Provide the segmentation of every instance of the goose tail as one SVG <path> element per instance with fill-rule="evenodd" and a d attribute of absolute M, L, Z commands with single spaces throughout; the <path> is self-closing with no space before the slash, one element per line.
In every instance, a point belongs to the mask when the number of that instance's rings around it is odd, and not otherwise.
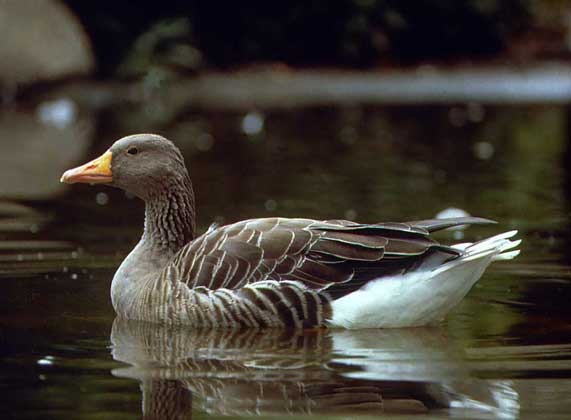
<path fill-rule="evenodd" d="M 511 260 L 520 254 L 520 250 L 516 249 L 521 243 L 521 239 L 513 240 L 512 239 L 518 232 L 517 230 L 513 230 L 496 235 L 474 243 L 463 243 L 452 245 L 453 248 L 464 251 L 466 253 L 460 258 L 464 261 L 468 261 L 490 255 L 492 256 L 492 261 Z"/>

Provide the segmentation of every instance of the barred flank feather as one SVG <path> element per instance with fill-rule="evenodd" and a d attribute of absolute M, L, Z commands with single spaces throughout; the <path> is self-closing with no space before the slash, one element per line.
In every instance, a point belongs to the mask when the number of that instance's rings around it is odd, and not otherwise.
<path fill-rule="evenodd" d="M 210 290 L 203 287 L 189 289 L 184 285 L 183 294 L 172 295 L 173 288 L 163 287 L 164 294 L 157 294 L 161 299 L 154 302 L 152 315 L 150 320 L 173 325 L 188 324 L 198 327 L 210 327 L 233 328 L 244 326 L 257 328 L 266 327 L 289 327 L 300 328 L 320 326 L 331 317 L 331 306 L 327 295 L 308 288 L 298 282 L 259 281 L 236 290 L 224 289 Z M 138 319 L 148 319 L 149 314 L 142 308 L 138 308 Z M 162 285 L 168 284 L 163 279 L 156 282 Z"/>

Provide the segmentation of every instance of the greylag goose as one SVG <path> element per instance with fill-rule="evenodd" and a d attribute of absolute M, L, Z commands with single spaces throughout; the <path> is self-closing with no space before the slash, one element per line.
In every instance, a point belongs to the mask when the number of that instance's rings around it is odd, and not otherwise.
<path fill-rule="evenodd" d="M 521 242 L 509 240 L 518 232 L 510 231 L 473 243 L 443 245 L 431 238 L 429 233 L 458 225 L 492 223 L 488 220 L 474 217 L 394 223 L 361 224 L 344 220 L 322 221 L 281 217 L 253 219 L 213 228 L 195 237 L 195 206 L 192 185 L 181 153 L 171 141 L 155 134 L 136 134 L 119 139 L 99 158 L 64 173 L 60 181 L 68 183 L 104 183 L 127 191 L 145 201 L 145 223 L 141 239 L 115 273 L 111 287 L 111 296 L 114 309 L 120 317 L 170 324 L 183 324 L 198 327 L 317 327 L 322 326 L 352 328 L 411 327 L 438 323 L 466 295 L 492 261 L 514 258 L 520 252 L 514 249 Z"/>

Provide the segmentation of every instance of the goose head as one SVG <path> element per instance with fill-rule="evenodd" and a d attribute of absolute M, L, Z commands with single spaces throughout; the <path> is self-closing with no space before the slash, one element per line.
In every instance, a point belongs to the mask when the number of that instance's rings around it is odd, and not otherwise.
<path fill-rule="evenodd" d="M 97 158 L 85 164 L 66 171 L 61 178 L 61 182 L 72 184 L 76 183 L 107 184 L 124 190 L 144 200 L 151 198 L 167 188 L 168 184 L 178 179 L 189 177 L 183 157 L 178 148 L 169 140 L 159 135 L 153 134 L 135 134 L 117 140 L 107 151 Z"/>

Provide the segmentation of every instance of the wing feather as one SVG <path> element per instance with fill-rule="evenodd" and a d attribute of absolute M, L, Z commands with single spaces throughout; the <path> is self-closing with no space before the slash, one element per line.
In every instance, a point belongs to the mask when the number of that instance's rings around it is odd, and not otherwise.
<path fill-rule="evenodd" d="M 359 243 L 353 243 L 343 242 L 326 238 L 322 238 L 311 248 L 311 252 L 325 254 L 345 260 L 364 261 L 377 261 L 381 259 L 384 253 L 384 247 L 372 248 Z"/>
<path fill-rule="evenodd" d="M 319 221 L 303 219 L 267 218 L 250 220 L 211 229 L 178 252 L 172 263 L 190 288 L 204 287 L 211 290 L 228 289 L 235 290 L 264 281 L 293 281 L 315 291 L 330 291 L 336 297 L 355 290 L 373 278 L 404 271 L 420 264 L 429 257 L 436 260 L 434 254 L 442 253 L 442 259 L 455 257 L 463 252 L 441 245 L 428 236 L 431 231 L 457 224 L 473 223 L 485 223 L 480 219 L 465 219 L 445 222 L 435 221 L 424 221 L 401 223 L 360 224 L 344 220 Z M 308 302 L 301 303 L 294 291 L 289 290 L 290 299 L 288 304 L 297 312 L 303 311 Z M 272 294 L 266 291 L 261 298 L 244 291 L 252 299 L 261 304 L 260 299 L 272 301 Z M 294 315 L 288 322 L 295 322 Z"/>
<path fill-rule="evenodd" d="M 285 257 L 288 253 L 294 242 L 295 238 L 295 234 L 290 230 L 274 230 L 262 233 L 259 247 L 264 250 L 264 259 L 279 259 Z"/>

